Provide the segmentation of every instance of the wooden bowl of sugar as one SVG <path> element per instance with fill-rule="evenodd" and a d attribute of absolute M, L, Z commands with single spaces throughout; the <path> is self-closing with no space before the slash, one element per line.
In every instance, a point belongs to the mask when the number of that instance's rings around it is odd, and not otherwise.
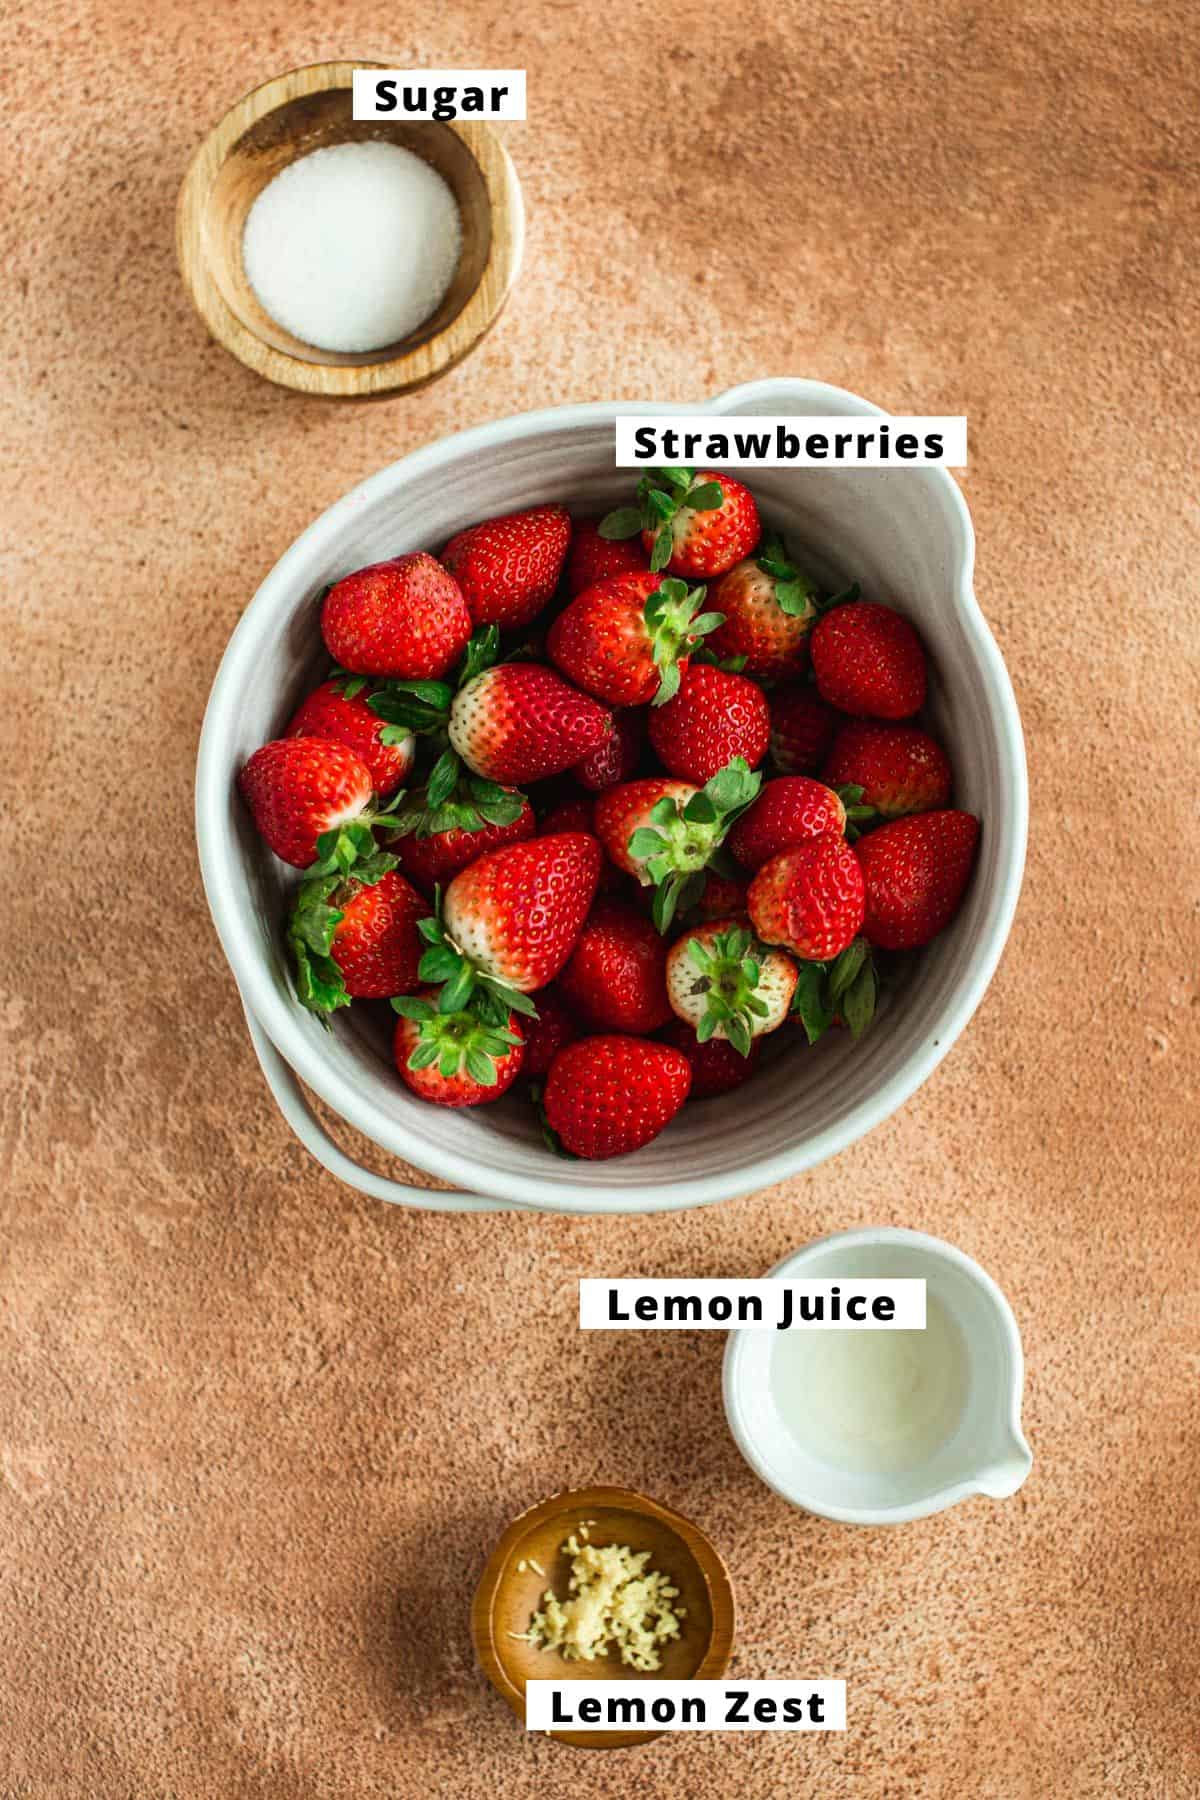
<path fill-rule="evenodd" d="M 353 120 L 352 71 L 386 64 L 338 62 L 313 65 L 277 77 L 240 99 L 200 145 L 185 176 L 177 207 L 177 251 L 184 282 L 211 335 L 250 369 L 287 388 L 329 398 L 371 398 L 419 389 L 462 360 L 495 324 L 520 268 L 524 226 L 521 190 L 512 162 L 495 132 L 482 121 Z M 297 244 L 311 221 L 310 242 Z"/>
<path fill-rule="evenodd" d="M 686 1517 L 638 1492 L 617 1487 L 592 1487 L 561 1492 L 519 1515 L 503 1534 L 487 1563 L 472 1604 L 471 1625 L 476 1654 L 489 1679 L 524 1725 L 526 1680 L 533 1679 L 576 1681 L 719 1680 L 728 1668 L 736 1623 L 732 1585 L 722 1558 L 707 1536 Z M 676 1604 L 682 1611 L 679 1635 L 661 1645 L 661 1666 L 644 1673 L 609 1655 L 590 1660 L 566 1660 L 555 1650 L 530 1641 L 530 1624 L 548 1589 L 566 1599 L 573 1558 L 565 1547 L 572 1539 L 597 1546 L 618 1545 L 649 1554 L 647 1569 L 663 1573 L 677 1592 Z M 549 1736 L 578 1748 L 609 1749 L 648 1743 L 662 1734 L 653 1729 L 550 1731 Z"/>

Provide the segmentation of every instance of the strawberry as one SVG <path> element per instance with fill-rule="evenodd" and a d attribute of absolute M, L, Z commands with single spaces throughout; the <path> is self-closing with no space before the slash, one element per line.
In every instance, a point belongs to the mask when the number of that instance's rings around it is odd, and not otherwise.
<path fill-rule="evenodd" d="M 543 1101 L 547 1125 L 567 1152 L 584 1159 L 601 1160 L 638 1150 L 658 1135 L 682 1107 L 690 1089 L 691 1073 L 687 1058 L 672 1046 L 623 1035 L 602 1035 L 582 1039 L 565 1047 L 553 1061 L 545 1085 Z"/>
<path fill-rule="evenodd" d="M 535 663 L 515 662 L 486 669 L 457 691 L 450 706 L 448 731 L 452 747 L 473 772 L 493 781 L 518 785 L 550 776 L 573 766 L 595 748 L 612 729 L 611 714 L 594 699 L 570 686 L 556 671 Z"/>
<path fill-rule="evenodd" d="M 348 575 L 329 589 L 322 604 L 321 629 L 329 653 L 344 669 L 360 674 L 408 680 L 436 679 L 446 674 L 463 654 L 471 633 L 471 616 L 459 585 L 432 556 L 420 551 L 371 565 Z"/>
<path fill-rule="evenodd" d="M 438 807 L 429 807 L 427 789 L 409 796 L 396 813 L 399 835 L 390 835 L 384 840 L 403 871 L 424 893 L 430 893 L 484 853 L 534 836 L 537 826 L 528 798 L 516 791 L 470 777 L 459 785 L 458 796 Z"/>
<path fill-rule="evenodd" d="M 707 579 L 725 573 L 755 549 L 761 530 L 756 504 L 748 490 L 732 477 L 712 471 L 694 472 L 689 468 L 671 467 L 654 471 L 637 484 L 638 505 L 617 509 L 600 521 L 600 535 L 615 540 L 626 540 L 639 532 L 652 569 L 688 579 Z"/>
<path fill-rule="evenodd" d="M 521 1069 L 524 1049 L 520 1024 L 514 1012 L 500 1018 L 503 1022 L 481 1019 L 473 1009 L 443 1011 L 441 1003 L 445 990 L 427 986 L 414 995 L 393 999 L 393 1008 L 398 1014 L 393 1047 L 396 1066 L 402 1080 L 419 1097 L 435 1104 L 453 1107 L 473 1106 L 499 1099 L 514 1082 Z"/>
<path fill-rule="evenodd" d="M 846 825 L 846 809 L 842 799 L 829 786 L 801 775 L 767 780 L 757 798 L 730 832 L 729 849 L 746 869 L 757 870 L 764 862 L 803 841 L 830 832 L 843 836 Z"/>
<path fill-rule="evenodd" d="M 356 863 L 350 873 L 307 878 L 299 887 L 289 923 L 288 937 L 296 967 L 296 987 L 302 1004 L 322 1017 L 357 998 L 385 998 L 415 990 L 424 944 L 417 925 L 428 913 L 428 902 L 392 867 L 393 858 L 381 853 Z"/>
<path fill-rule="evenodd" d="M 572 770 L 573 776 L 586 788 L 596 793 L 628 780 L 640 761 L 645 737 L 645 716 L 639 709 L 627 708 L 614 712 L 612 732 Z"/>
<path fill-rule="evenodd" d="M 748 1056 L 753 1039 L 776 1030 L 787 1018 L 797 979 L 796 964 L 788 957 L 757 942 L 752 932 L 732 919 L 701 924 L 681 934 L 667 956 L 666 977 L 670 1006 L 678 1017 L 692 1027 L 701 1045 L 713 1037 L 727 1039 L 742 1056 Z"/>
<path fill-rule="evenodd" d="M 525 1042 L 521 1071 L 525 1077 L 537 1081 L 543 1080 L 558 1051 L 581 1036 L 581 1026 L 554 984 L 538 992 L 537 1017 L 524 1019 L 521 1027 Z"/>
<path fill-rule="evenodd" d="M 552 504 L 497 517 L 472 526 L 453 537 L 442 552 L 441 563 L 459 583 L 471 617 L 476 624 L 495 624 L 508 631 L 530 624 L 555 591 L 566 555 L 572 529 L 565 506 Z"/>
<path fill-rule="evenodd" d="M 571 540 L 565 567 L 565 579 L 568 595 L 573 598 L 598 582 L 618 574 L 645 572 L 649 567 L 649 559 L 637 536 L 622 540 L 605 539 L 599 532 L 599 519 L 584 519 L 573 522 Z"/>
<path fill-rule="evenodd" d="M 804 961 L 827 961 L 837 957 L 854 939 L 862 926 L 864 913 L 864 882 L 855 854 L 841 835 L 830 832 L 810 839 L 770 859 L 757 871 L 749 890 L 748 907 L 752 924 L 764 942 L 783 946 Z"/>
<path fill-rule="evenodd" d="M 711 638 L 710 647 L 718 659 L 737 658 L 746 675 L 776 680 L 799 672 L 804 663 L 808 636 L 816 616 L 815 587 L 795 569 L 778 537 L 770 537 L 761 545 L 757 555 L 740 561 L 717 582 L 711 592 L 712 605 L 725 615 L 725 622 Z"/>
<path fill-rule="evenodd" d="M 305 698 L 284 731 L 284 737 L 315 737 L 340 742 L 352 750 L 367 768 L 375 792 L 384 797 L 400 786 L 412 769 L 415 758 L 415 740 L 411 732 L 384 723 L 369 707 L 362 694 L 363 682 L 358 677 L 327 680 Z"/>
<path fill-rule="evenodd" d="M 691 1026 L 676 1018 L 663 1034 L 664 1040 L 683 1053 L 691 1068 L 690 1103 L 721 1095 L 740 1087 L 753 1073 L 760 1057 L 761 1039 L 752 1039 L 748 1055 L 742 1056 L 727 1039 L 714 1037 L 701 1044 Z"/>
<path fill-rule="evenodd" d="M 377 849 L 371 826 L 388 823 L 388 814 L 368 811 L 373 789 L 369 771 L 353 751 L 340 742 L 308 737 L 292 737 L 272 741 L 256 750 L 239 773 L 238 786 L 266 843 L 279 858 L 301 869 L 321 862 L 319 873 L 348 869 L 356 859 L 367 857 Z"/>
<path fill-rule="evenodd" d="M 783 774 L 815 774 L 820 768 L 835 735 L 840 715 L 807 686 L 794 685 L 775 690 L 769 697 L 770 725 L 769 755 L 773 764 Z"/>
<path fill-rule="evenodd" d="M 680 671 L 693 644 L 721 624 L 721 615 L 700 611 L 706 591 L 701 587 L 689 589 L 684 582 L 646 573 L 618 575 L 599 582 L 573 599 L 552 625 L 546 643 L 551 661 L 580 688 L 618 708 L 665 703 L 678 688 Z"/>
<path fill-rule="evenodd" d="M 652 923 L 621 901 L 598 900 L 591 911 L 558 981 L 567 1000 L 592 1028 L 635 1035 L 651 1033 L 666 1022 L 672 1014 L 665 982 L 666 945 Z"/>
<path fill-rule="evenodd" d="M 823 771 L 826 780 L 835 785 L 852 784 L 860 790 L 863 804 L 886 818 L 945 808 L 950 796 L 952 776 L 949 760 L 937 741 L 917 727 L 854 720 L 840 728 Z"/>
<path fill-rule="evenodd" d="M 681 904 L 684 910 L 704 890 L 703 872 L 733 823 L 757 795 L 761 778 L 737 758 L 699 790 L 692 784 L 654 776 L 611 788 L 596 799 L 593 826 L 609 859 L 643 886 L 655 888 L 653 915 L 655 924 L 663 932 Z"/>
<path fill-rule="evenodd" d="M 652 747 L 667 770 L 677 778 L 703 784 L 737 756 L 753 769 L 765 758 L 769 735 L 769 716 L 767 699 L 757 684 L 743 676 L 706 664 L 691 664 L 683 674 L 677 694 L 649 716 L 648 730 Z"/>
<path fill-rule="evenodd" d="M 834 606 L 821 617 L 811 634 L 809 650 L 820 696 L 830 704 L 851 715 L 894 720 L 908 718 L 922 707 L 926 691 L 925 657 L 919 637 L 909 621 L 892 608 L 876 603 L 857 600 Z"/>
<path fill-rule="evenodd" d="M 855 848 L 865 885 L 864 934 L 871 944 L 886 950 L 906 950 L 924 946 L 951 922 L 958 910 L 970 876 L 979 834 L 979 820 L 964 811 L 944 810 L 916 814 L 890 822 L 862 839 Z"/>
<path fill-rule="evenodd" d="M 445 893 L 441 920 L 425 920 L 421 929 L 431 947 L 421 965 L 422 980 L 447 982 L 451 1009 L 465 1003 L 476 986 L 503 987 L 506 1004 L 515 1005 L 510 989 L 522 996 L 544 986 L 558 974 L 573 949 L 594 897 L 602 858 L 596 838 L 580 833 L 568 833 L 536 839 L 488 852 L 454 877 Z M 532 1002 L 519 1009 L 533 1011 Z"/>

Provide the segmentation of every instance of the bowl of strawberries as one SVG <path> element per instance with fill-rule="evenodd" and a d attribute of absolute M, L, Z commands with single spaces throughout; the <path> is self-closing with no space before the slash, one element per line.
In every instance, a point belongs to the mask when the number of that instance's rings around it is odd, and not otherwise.
<path fill-rule="evenodd" d="M 1028 812 L 1023 743 L 1010 681 L 972 590 L 974 539 L 962 494 L 946 470 L 665 467 L 640 475 L 613 467 L 613 417 L 653 407 L 588 405 L 535 413 L 477 428 L 421 450 L 372 477 L 321 516 L 284 555 L 246 609 L 214 680 L 197 763 L 197 834 L 206 892 L 267 1078 L 292 1124 L 323 1163 L 364 1191 L 414 1205 L 597 1212 L 665 1210 L 716 1201 L 781 1180 L 846 1147 L 906 1100 L 948 1050 L 980 1001 L 1007 939 L 1021 879 Z M 753 415 L 880 416 L 866 400 L 816 382 L 755 382 L 693 409 L 700 424 Z M 425 1189 L 361 1167 L 336 1141 L 310 1094 L 386 1152 L 460 1190 Z"/>

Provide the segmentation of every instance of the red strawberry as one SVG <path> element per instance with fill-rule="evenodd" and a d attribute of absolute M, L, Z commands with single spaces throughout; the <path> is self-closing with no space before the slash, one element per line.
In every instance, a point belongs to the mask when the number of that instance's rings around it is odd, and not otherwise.
<path fill-rule="evenodd" d="M 484 1021 L 469 1009 L 442 1013 L 439 1008 L 440 990 L 428 986 L 413 996 L 392 1001 L 398 1017 L 394 1038 L 394 1060 L 402 1080 L 418 1097 L 435 1104 L 453 1107 L 473 1106 L 496 1100 L 510 1088 L 521 1069 L 524 1049 L 519 1019 L 511 1012 L 503 1025 Z"/>
<path fill-rule="evenodd" d="M 734 821 L 756 796 L 761 778 L 736 759 L 700 789 L 691 784 L 656 776 L 620 785 L 601 794 L 595 802 L 594 828 L 610 861 L 645 887 L 656 888 L 653 917 L 660 930 L 665 930 L 681 902 L 685 909 L 703 891 L 703 871 Z"/>
<path fill-rule="evenodd" d="M 805 686 L 789 686 L 775 691 L 768 697 L 771 723 L 769 753 L 774 766 L 783 774 L 814 774 L 819 770 L 833 739 L 841 715 L 819 698 L 813 689 Z"/>
<path fill-rule="evenodd" d="M 726 1039 L 713 1037 L 703 1044 L 699 1042 L 694 1031 L 681 1020 L 675 1019 L 663 1035 L 665 1040 L 682 1052 L 689 1062 L 692 1074 L 689 1102 L 694 1102 L 721 1095 L 740 1087 L 754 1073 L 761 1051 L 761 1039 L 752 1039 L 749 1056 L 742 1056 Z"/>
<path fill-rule="evenodd" d="M 753 769 L 765 758 L 769 735 L 769 715 L 766 697 L 754 681 L 708 664 L 691 664 L 683 674 L 677 695 L 649 715 L 648 731 L 653 749 L 670 774 L 702 785 L 737 756 Z"/>
<path fill-rule="evenodd" d="M 598 792 L 629 779 L 640 760 L 645 737 L 645 716 L 640 710 L 629 708 L 613 713 L 613 731 L 572 770 L 573 776 L 587 789 Z"/>
<path fill-rule="evenodd" d="M 593 1028 L 637 1035 L 650 1033 L 666 1022 L 671 1012 L 665 981 L 666 945 L 653 924 L 627 905 L 614 900 L 599 900 L 593 907 L 558 981 L 564 996 Z"/>
<path fill-rule="evenodd" d="M 866 902 L 863 932 L 871 944 L 888 951 L 922 947 L 948 925 L 958 911 L 971 872 L 979 833 L 979 820 L 963 811 L 944 810 L 917 814 L 890 822 L 862 839 L 854 848 L 864 878 Z"/>
<path fill-rule="evenodd" d="M 339 841 L 363 856 L 375 848 L 370 829 L 374 816 L 367 811 L 372 795 L 371 776 L 362 761 L 341 742 L 305 737 L 276 739 L 254 752 L 238 776 L 238 786 L 264 839 L 277 856 L 296 867 L 306 868 L 318 860 L 318 838 L 337 831 Z M 344 860 L 346 867 L 353 857 L 347 854 Z"/>
<path fill-rule="evenodd" d="M 743 1057 L 749 1054 L 752 1041 L 779 1028 L 787 1017 L 797 981 L 797 967 L 789 956 L 758 943 L 749 929 L 732 918 L 698 925 L 684 932 L 671 948 L 666 967 L 667 989 L 671 1010 L 694 1030 L 701 1044 L 713 1038 L 727 1039 Z"/>
<path fill-rule="evenodd" d="M 289 943 L 295 960 L 297 992 L 304 1006 L 323 1016 L 356 998 L 386 998 L 414 990 L 425 945 L 417 925 L 429 912 L 428 902 L 391 866 L 391 857 L 379 854 L 356 864 L 349 875 L 335 874 L 307 879 L 300 886 L 289 924 Z"/>
<path fill-rule="evenodd" d="M 638 487 L 638 505 L 615 510 L 600 522 L 601 535 L 622 541 L 641 530 L 642 542 L 651 559 L 650 568 L 691 579 L 707 579 L 724 573 L 753 551 L 760 537 L 760 522 L 753 497 L 742 484 L 726 474 L 682 468 L 662 468 L 643 478 Z"/>
<path fill-rule="evenodd" d="M 532 662 L 498 664 L 476 676 L 455 694 L 449 713 L 449 738 L 455 750 L 476 774 L 501 783 L 519 785 L 559 773 L 579 762 L 612 730 L 611 714 L 595 700 L 573 688 L 553 670 Z"/>
<path fill-rule="evenodd" d="M 522 1064 L 522 1074 L 532 1080 L 542 1080 L 558 1052 L 581 1035 L 581 1027 L 554 984 L 538 992 L 537 1017 L 522 1020 L 525 1049 Z"/>
<path fill-rule="evenodd" d="M 602 858 L 596 838 L 580 833 L 567 833 L 508 846 L 486 854 L 455 876 L 444 895 L 443 932 L 438 940 L 428 934 L 437 949 L 468 963 L 477 976 L 529 994 L 557 976 L 575 944 L 594 897 Z M 443 954 L 440 962 L 423 964 L 423 978 L 450 980 L 456 971 Z"/>
<path fill-rule="evenodd" d="M 418 551 L 363 568 L 333 585 L 322 603 L 321 630 L 328 650 L 341 667 L 361 674 L 407 680 L 442 678 L 461 658 L 471 632 L 471 617 L 457 581 L 430 555 Z"/>
<path fill-rule="evenodd" d="M 693 644 L 720 624 L 720 615 L 700 612 L 705 590 L 649 573 L 618 575 L 599 582 L 573 600 L 552 624 L 546 643 L 550 659 L 581 689 L 616 707 L 663 704 L 678 687 L 679 673 Z"/>
<path fill-rule="evenodd" d="M 740 561 L 713 586 L 711 604 L 725 615 L 725 622 L 711 638 L 711 647 L 719 659 L 744 658 L 744 672 L 753 677 L 777 679 L 799 672 L 805 660 L 808 635 L 816 616 L 815 587 L 791 564 L 779 539 L 769 539 L 761 546 L 757 555 Z"/>
<path fill-rule="evenodd" d="M 729 849 L 743 866 L 754 871 L 771 858 L 805 840 L 827 833 L 845 834 L 846 808 L 838 795 L 828 785 L 799 775 L 766 781 L 757 798 L 729 833 Z"/>
<path fill-rule="evenodd" d="M 556 590 L 572 531 L 566 507 L 554 503 L 490 519 L 456 534 L 442 552 L 441 563 L 459 582 L 472 618 L 476 624 L 495 624 L 509 631 L 530 624 Z"/>
<path fill-rule="evenodd" d="M 547 1123 L 567 1151 L 579 1157 L 598 1161 L 638 1150 L 658 1135 L 682 1107 L 690 1089 L 691 1073 L 687 1057 L 671 1046 L 621 1034 L 583 1038 L 562 1050 L 552 1064 L 545 1085 L 543 1101 Z"/>
<path fill-rule="evenodd" d="M 598 531 L 599 520 L 586 519 L 573 522 L 571 540 L 565 567 L 565 577 L 568 594 L 573 598 L 598 582 L 614 575 L 647 571 L 650 561 L 638 538 L 623 540 L 605 539 Z"/>
<path fill-rule="evenodd" d="M 854 939 L 863 923 L 864 889 L 862 873 L 852 849 L 839 834 L 829 833 L 808 840 L 768 861 L 758 871 L 750 886 L 748 903 L 751 922 L 764 942 L 781 945 L 804 961 L 828 961 L 838 956 Z"/>
<path fill-rule="evenodd" d="M 952 778 L 950 763 L 943 749 L 931 736 L 915 727 L 854 720 L 841 727 L 824 768 L 824 779 L 837 786 L 852 785 L 862 789 L 861 802 L 887 818 L 944 808 L 949 800 Z"/>
<path fill-rule="evenodd" d="M 356 682 L 349 684 L 337 679 L 323 683 L 305 698 L 285 730 L 284 737 L 315 737 L 341 742 L 351 749 L 368 769 L 375 792 L 383 797 L 402 784 L 414 764 L 416 740 L 411 733 L 388 725 L 370 709 Z M 348 684 L 356 690 L 349 696 L 344 690 Z"/>
<path fill-rule="evenodd" d="M 403 836 L 389 836 L 385 841 L 406 875 L 426 893 L 432 893 L 435 886 L 443 884 L 486 852 L 529 839 L 535 834 L 536 823 L 533 811 L 526 797 L 511 790 L 505 790 L 520 807 L 516 817 L 500 823 L 486 821 L 473 830 L 454 825 L 422 835 L 415 831 Z M 424 797 L 419 794 L 415 798 L 419 805 Z"/>
<path fill-rule="evenodd" d="M 810 652 L 818 690 L 828 703 L 851 715 L 887 719 L 905 719 L 918 711 L 924 702 L 926 689 L 925 657 L 919 637 L 907 619 L 890 607 L 867 601 L 854 601 L 833 607 L 820 618 L 811 635 Z"/>

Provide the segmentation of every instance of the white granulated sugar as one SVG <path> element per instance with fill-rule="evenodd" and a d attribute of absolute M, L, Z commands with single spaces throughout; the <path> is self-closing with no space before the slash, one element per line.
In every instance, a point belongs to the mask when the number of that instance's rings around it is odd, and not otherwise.
<path fill-rule="evenodd" d="M 246 276 L 263 307 L 285 329 L 312 347 L 339 352 L 373 351 L 404 339 L 436 311 L 457 269 L 462 243 L 461 219 L 453 193 L 441 175 L 414 153 L 387 142 L 360 140 L 316 150 L 286 166 L 260 193 L 249 212 L 242 242 Z"/>

